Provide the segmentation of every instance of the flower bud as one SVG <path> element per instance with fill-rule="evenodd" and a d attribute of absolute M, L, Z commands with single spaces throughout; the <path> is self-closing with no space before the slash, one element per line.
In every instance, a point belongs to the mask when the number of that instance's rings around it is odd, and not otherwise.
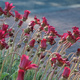
<path fill-rule="evenodd" d="M 70 68 L 69 67 L 65 67 L 62 75 L 64 79 L 64 80 L 68 78 L 70 74 Z"/>
<path fill-rule="evenodd" d="M 23 23 L 23 21 L 21 21 L 18 23 L 18 27 L 21 27 Z"/>
<path fill-rule="evenodd" d="M 18 43 L 17 46 L 19 49 L 21 46 L 21 44 Z"/>
<path fill-rule="evenodd" d="M 25 42 L 23 43 L 27 43 L 28 41 L 28 39 L 26 37 L 23 41 Z"/>
<path fill-rule="evenodd" d="M 26 29 L 24 29 L 25 34 L 26 33 L 30 33 L 30 28 L 29 27 Z"/>
<path fill-rule="evenodd" d="M 26 49 L 29 53 L 30 49 L 30 47 L 31 46 L 27 45 Z"/>
<path fill-rule="evenodd" d="M 11 42 L 13 42 L 13 39 L 8 40 Z"/>
<path fill-rule="evenodd" d="M 30 47 L 34 47 L 35 41 L 35 39 L 32 39 L 29 44 Z"/>

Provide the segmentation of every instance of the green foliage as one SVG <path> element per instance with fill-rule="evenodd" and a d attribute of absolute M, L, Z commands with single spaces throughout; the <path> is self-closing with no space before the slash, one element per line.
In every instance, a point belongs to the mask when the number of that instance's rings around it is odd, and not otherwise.
<path fill-rule="evenodd" d="M 18 71 L 15 71 L 10 77 L 13 79 L 11 80 L 16 80 L 18 73 Z"/>
<path fill-rule="evenodd" d="M 3 72 L 1 75 L 0 80 L 1 80 L 10 74 L 6 72 Z"/>

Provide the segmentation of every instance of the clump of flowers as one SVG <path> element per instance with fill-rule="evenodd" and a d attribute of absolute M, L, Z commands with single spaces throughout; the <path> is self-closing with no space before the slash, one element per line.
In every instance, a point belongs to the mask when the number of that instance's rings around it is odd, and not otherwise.
<path fill-rule="evenodd" d="M 72 80 L 72 78 L 79 80 L 80 74 L 80 47 L 74 52 L 67 54 L 66 50 L 71 48 L 77 41 L 80 45 L 80 32 L 79 27 L 74 26 L 73 28 L 72 26 L 73 31 L 67 31 L 66 33 L 60 34 L 56 30 L 53 26 L 49 24 L 46 17 L 43 17 L 41 22 L 36 15 L 33 20 L 28 24 L 26 28 L 23 28 L 23 25 L 26 20 L 28 20 L 30 12 L 29 10 L 25 10 L 22 15 L 17 11 L 15 10 L 13 14 L 12 10 L 15 6 L 12 5 L 14 4 L 7 2 L 5 2 L 5 7 L 3 10 L 0 6 L 0 16 L 2 16 L 4 17 L 0 19 L 0 52 L 1 50 L 0 57 L 0 80 Z M 12 19 L 9 17 L 12 17 L 13 20 L 14 18 L 14 22 L 12 26 L 8 25 L 10 24 L 4 23 L 7 21 L 5 20 Z M 57 37 L 60 38 L 59 42 L 57 43 L 56 39 Z M 54 47 L 57 45 L 58 44 L 56 51 Z M 37 29 L 34 27 L 37 26 Z M 15 29 L 16 27 L 17 29 L 17 30 Z M 18 40 L 17 38 L 18 36 Z M 54 53 L 53 51 L 54 49 Z"/>

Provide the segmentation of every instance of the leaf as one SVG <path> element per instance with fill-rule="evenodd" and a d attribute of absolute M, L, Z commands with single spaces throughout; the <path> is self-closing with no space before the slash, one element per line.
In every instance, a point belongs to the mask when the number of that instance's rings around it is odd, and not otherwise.
<path fill-rule="evenodd" d="M 13 79 L 11 80 L 16 80 L 18 72 L 19 71 L 15 71 L 10 77 Z"/>
<path fill-rule="evenodd" d="M 0 80 L 1 80 L 5 77 L 9 75 L 9 73 L 5 72 L 4 71 L 1 75 Z"/>

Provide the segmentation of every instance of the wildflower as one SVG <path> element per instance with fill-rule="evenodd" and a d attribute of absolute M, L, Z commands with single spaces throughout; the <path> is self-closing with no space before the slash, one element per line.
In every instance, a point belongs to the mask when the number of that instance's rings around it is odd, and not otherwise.
<path fill-rule="evenodd" d="M 71 29 L 73 29 L 73 34 L 75 37 L 76 38 L 80 37 L 80 31 L 78 27 L 75 26 Z"/>
<path fill-rule="evenodd" d="M 52 45 L 56 42 L 55 41 L 53 36 L 49 36 L 49 40 L 51 46 Z"/>
<path fill-rule="evenodd" d="M 5 31 L 1 30 L 0 31 L 0 40 L 6 37 L 5 35 Z"/>
<path fill-rule="evenodd" d="M 30 13 L 30 11 L 29 10 L 25 10 L 24 13 L 23 17 L 23 21 L 26 21 L 28 17 L 28 16 Z"/>
<path fill-rule="evenodd" d="M 10 4 L 9 2 L 5 2 L 5 11 L 9 12 L 11 9 L 15 7 L 14 5 L 13 7 L 13 3 Z"/>
<path fill-rule="evenodd" d="M 19 21 L 17 20 L 22 19 L 22 15 L 19 15 L 21 14 L 17 12 L 19 11 L 15 11 L 15 21 Z"/>
<path fill-rule="evenodd" d="M 61 35 L 59 35 L 53 26 L 48 26 L 48 32 L 46 33 L 51 34 L 53 35 L 51 36 L 56 36 L 61 37 Z"/>
<path fill-rule="evenodd" d="M 35 25 L 35 21 L 31 21 L 29 24 L 30 27 L 30 31 L 32 31 L 32 33 Z"/>
<path fill-rule="evenodd" d="M 68 33 L 63 33 L 63 35 L 62 35 L 60 40 L 59 43 L 61 43 L 65 42 L 68 35 Z"/>
<path fill-rule="evenodd" d="M 0 40 L 0 50 L 3 50 L 4 48 L 8 49 L 9 47 L 7 43 L 6 43 L 4 39 Z"/>
<path fill-rule="evenodd" d="M 23 23 L 23 21 L 21 21 L 18 23 L 18 27 L 21 27 Z"/>
<path fill-rule="evenodd" d="M 34 47 L 35 41 L 35 39 L 32 39 L 29 44 L 30 47 Z"/>
<path fill-rule="evenodd" d="M 18 76 L 16 80 L 24 80 L 24 70 L 19 69 L 18 72 Z"/>
<path fill-rule="evenodd" d="M 67 40 L 72 44 L 76 42 L 76 38 L 74 37 L 70 31 L 68 31 L 68 33 Z"/>
<path fill-rule="evenodd" d="M 20 61 L 19 68 L 23 70 L 33 69 L 31 68 L 36 69 L 38 66 L 35 64 L 30 64 L 33 62 L 29 60 L 29 56 L 27 56 L 24 54 L 23 54 Z"/>
<path fill-rule="evenodd" d="M 4 12 L 2 8 L 0 6 L 0 14 L 1 16 Z"/>
<path fill-rule="evenodd" d="M 46 41 L 48 40 L 45 39 L 41 40 L 41 45 L 39 46 L 43 49 L 46 49 L 47 45 L 46 46 Z"/>
<path fill-rule="evenodd" d="M 57 58 L 52 58 L 51 61 L 51 65 L 52 67 L 54 63 L 55 65 Z"/>
<path fill-rule="evenodd" d="M 43 19 L 42 23 L 42 27 L 46 26 L 47 25 L 48 25 L 47 19 L 45 17 L 41 18 Z"/>
<path fill-rule="evenodd" d="M 34 17 L 35 23 L 40 25 L 40 18 L 39 20 L 36 16 Z"/>
<path fill-rule="evenodd" d="M 69 77 L 70 73 L 70 68 L 69 67 L 65 67 L 63 72 L 62 76 L 67 79 Z"/>
<path fill-rule="evenodd" d="M 62 56 L 58 53 L 55 53 L 57 57 L 58 58 Z"/>
<path fill-rule="evenodd" d="M 9 26 L 10 25 L 4 24 L 3 23 L 2 30 L 6 32 Z"/>
<path fill-rule="evenodd" d="M 66 61 L 66 59 L 64 59 L 61 57 L 57 58 L 57 59 L 60 65 L 61 63 L 63 65 Z"/>

